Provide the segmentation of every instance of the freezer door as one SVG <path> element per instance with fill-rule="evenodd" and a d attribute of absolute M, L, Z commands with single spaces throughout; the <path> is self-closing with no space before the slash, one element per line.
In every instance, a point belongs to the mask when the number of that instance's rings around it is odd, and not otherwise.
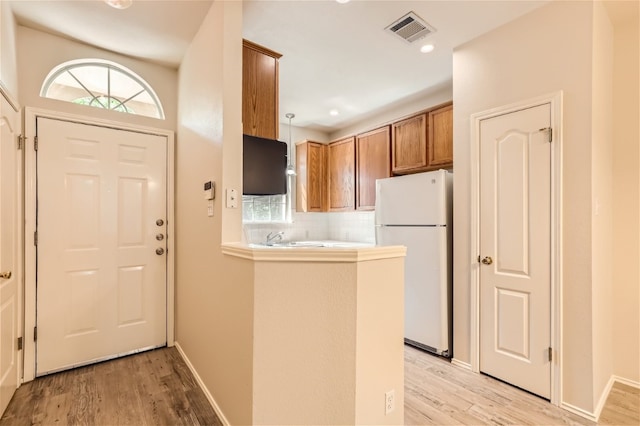
<path fill-rule="evenodd" d="M 449 193 L 448 189 L 452 181 L 450 174 L 442 169 L 437 171 L 428 172 L 376 180 L 376 195 L 375 220 L 377 225 L 446 225 L 448 221 L 448 199 Z"/>
<path fill-rule="evenodd" d="M 442 354 L 449 349 L 450 314 L 451 280 L 447 262 L 447 227 L 425 227 L 377 226 L 376 231 L 377 245 L 403 245 L 407 247 L 405 262 L 405 286 L 404 290 L 405 304 L 405 338 L 418 343 L 437 353 Z"/>

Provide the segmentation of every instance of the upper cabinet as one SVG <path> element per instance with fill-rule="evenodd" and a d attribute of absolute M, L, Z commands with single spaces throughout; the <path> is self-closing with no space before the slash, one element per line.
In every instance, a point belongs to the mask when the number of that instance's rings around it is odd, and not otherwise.
<path fill-rule="evenodd" d="M 453 104 L 448 103 L 397 122 L 392 124 L 392 173 L 397 174 L 405 174 L 444 168 L 453 168 Z"/>
<path fill-rule="evenodd" d="M 242 118 L 243 122 L 243 133 L 269 139 L 278 139 L 278 101 L 279 97 L 278 80 L 278 62 L 281 54 L 246 40 L 243 40 Z"/>
<path fill-rule="evenodd" d="M 453 164 L 453 106 L 449 105 L 429 112 L 428 117 L 428 148 L 428 165 L 432 167 L 445 168 L 450 168 Z"/>
<path fill-rule="evenodd" d="M 373 210 L 375 206 L 376 184 L 376 179 L 391 177 L 390 145 L 390 126 L 385 126 L 356 136 L 356 210 Z"/>
<path fill-rule="evenodd" d="M 355 161 L 355 137 L 349 137 L 344 139 L 333 142 L 328 145 L 328 207 L 329 211 L 347 211 L 354 210 L 355 206 L 355 173 L 354 169 Z"/>
<path fill-rule="evenodd" d="M 322 212 L 327 210 L 326 191 L 327 155 L 327 145 L 310 141 L 305 141 L 296 145 L 296 210 L 299 212 Z"/>
<path fill-rule="evenodd" d="M 392 169 L 393 173 L 398 174 L 423 169 L 427 167 L 427 114 L 423 113 L 392 124 Z"/>

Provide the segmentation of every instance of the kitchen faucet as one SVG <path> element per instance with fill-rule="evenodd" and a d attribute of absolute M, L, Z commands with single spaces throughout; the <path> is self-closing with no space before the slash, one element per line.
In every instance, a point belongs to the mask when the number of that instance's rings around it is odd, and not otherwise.
<path fill-rule="evenodd" d="M 281 231 L 274 234 L 274 232 L 271 232 L 267 235 L 266 240 L 266 245 L 272 245 L 274 244 L 282 241 L 284 233 L 284 231 Z"/>

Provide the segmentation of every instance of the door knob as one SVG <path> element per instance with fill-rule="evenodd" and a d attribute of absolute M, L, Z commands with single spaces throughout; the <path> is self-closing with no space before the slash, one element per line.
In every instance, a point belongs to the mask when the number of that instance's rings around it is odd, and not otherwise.
<path fill-rule="evenodd" d="M 481 261 L 483 264 L 487 265 L 491 265 L 493 263 L 493 259 L 489 256 L 485 256 Z"/>
<path fill-rule="evenodd" d="M 157 219 L 156 221 L 156 225 L 158 226 L 162 226 L 164 223 L 165 222 L 161 219 Z"/>
<path fill-rule="evenodd" d="M 6 272 L 4 272 L 0 273 L 0 278 L 3 279 L 10 279 L 12 275 L 12 272 L 10 271 Z"/>
<path fill-rule="evenodd" d="M 157 248 L 155 251 L 157 255 L 161 255 L 164 254 L 164 249 L 162 248 Z"/>

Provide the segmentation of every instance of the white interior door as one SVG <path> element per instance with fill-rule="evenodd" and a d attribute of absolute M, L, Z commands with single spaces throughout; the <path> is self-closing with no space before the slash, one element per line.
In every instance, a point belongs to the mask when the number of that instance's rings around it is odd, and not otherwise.
<path fill-rule="evenodd" d="M 37 351 L 36 375 L 39 375 L 166 344 L 166 222 L 167 208 L 166 193 L 167 137 L 38 117 L 37 122 L 38 151 L 37 156 Z"/>
<path fill-rule="evenodd" d="M 550 226 L 551 206 L 550 178 L 551 152 L 548 129 L 551 124 L 551 105 L 546 104 L 483 120 L 480 126 L 480 256 L 482 260 L 480 271 L 480 371 L 549 399 L 551 374 L 548 352 L 550 345 L 551 230 Z"/>
<path fill-rule="evenodd" d="M 17 143 L 19 120 L 19 116 L 0 93 L 0 415 L 4 412 L 18 385 L 18 365 L 19 355 L 17 341 L 19 333 L 18 322 L 19 301 L 18 292 L 18 248 L 20 224 L 18 216 L 19 198 L 18 166 L 20 159 Z"/>

